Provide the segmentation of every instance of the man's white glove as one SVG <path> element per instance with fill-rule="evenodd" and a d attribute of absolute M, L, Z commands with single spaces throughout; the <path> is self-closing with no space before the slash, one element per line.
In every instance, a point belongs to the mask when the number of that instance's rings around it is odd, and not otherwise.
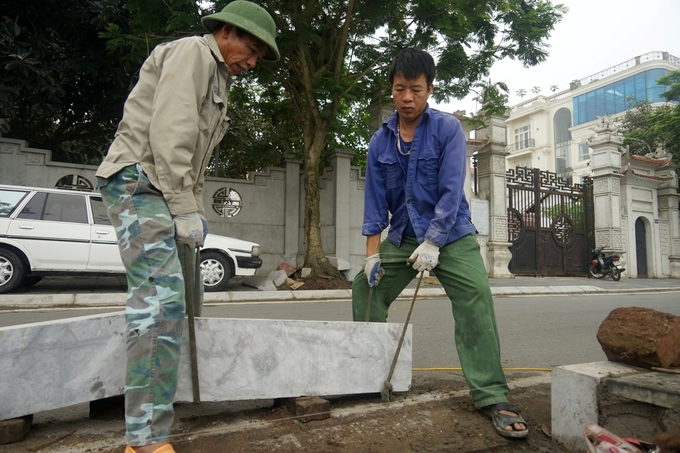
<path fill-rule="evenodd" d="M 375 254 L 366 258 L 365 261 L 364 273 L 367 279 L 369 287 L 373 287 L 377 286 L 384 273 L 384 270 L 381 266 L 381 260 L 379 254 Z"/>
<path fill-rule="evenodd" d="M 173 217 L 173 220 L 175 228 L 175 240 L 178 245 L 182 245 L 186 244 L 193 248 L 197 246 L 203 246 L 203 224 L 200 217 L 197 212 L 191 212 L 193 213 L 180 214 Z"/>
<path fill-rule="evenodd" d="M 412 267 L 419 272 L 432 270 L 438 263 L 439 251 L 439 247 L 427 241 L 425 241 L 418 246 L 408 260 L 408 261 L 413 263 Z"/>

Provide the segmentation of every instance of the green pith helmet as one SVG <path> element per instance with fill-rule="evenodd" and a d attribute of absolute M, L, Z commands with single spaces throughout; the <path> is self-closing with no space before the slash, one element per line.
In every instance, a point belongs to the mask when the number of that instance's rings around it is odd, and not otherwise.
<path fill-rule="evenodd" d="M 225 6 L 221 12 L 206 16 L 201 19 L 202 25 L 211 33 L 223 23 L 227 23 L 235 26 L 249 33 L 263 42 L 267 45 L 269 49 L 263 59 L 269 61 L 278 61 L 280 57 L 279 51 L 275 41 L 276 31 L 275 23 L 269 13 L 261 7 L 249 1 L 238 0 L 232 2 Z"/>

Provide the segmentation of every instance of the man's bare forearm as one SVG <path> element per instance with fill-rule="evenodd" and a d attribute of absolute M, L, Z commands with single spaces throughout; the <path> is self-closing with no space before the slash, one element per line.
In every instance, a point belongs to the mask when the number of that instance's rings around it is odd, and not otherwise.
<path fill-rule="evenodd" d="M 366 257 L 368 257 L 379 253 L 380 240 L 381 234 L 377 234 L 375 235 L 367 236 L 366 243 Z"/>

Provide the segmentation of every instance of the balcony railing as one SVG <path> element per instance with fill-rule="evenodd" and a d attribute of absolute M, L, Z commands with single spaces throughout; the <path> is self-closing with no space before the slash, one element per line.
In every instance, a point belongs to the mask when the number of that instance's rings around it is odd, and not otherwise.
<path fill-rule="evenodd" d="M 528 138 L 512 144 L 507 146 L 506 147 L 506 152 L 514 152 L 519 151 L 524 149 L 533 148 L 535 147 L 535 139 Z"/>

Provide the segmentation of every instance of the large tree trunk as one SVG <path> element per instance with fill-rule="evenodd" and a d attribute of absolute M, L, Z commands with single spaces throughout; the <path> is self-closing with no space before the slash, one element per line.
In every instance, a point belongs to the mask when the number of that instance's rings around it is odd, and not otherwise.
<path fill-rule="evenodd" d="M 320 197 L 319 188 L 320 165 L 323 142 L 316 139 L 313 144 L 305 150 L 305 167 L 304 171 L 305 177 L 304 185 L 305 191 L 304 227 L 305 237 L 305 248 L 304 267 L 311 269 L 314 277 L 320 276 L 338 279 L 342 278 L 338 270 L 329 263 L 323 249 L 321 230 Z"/>

